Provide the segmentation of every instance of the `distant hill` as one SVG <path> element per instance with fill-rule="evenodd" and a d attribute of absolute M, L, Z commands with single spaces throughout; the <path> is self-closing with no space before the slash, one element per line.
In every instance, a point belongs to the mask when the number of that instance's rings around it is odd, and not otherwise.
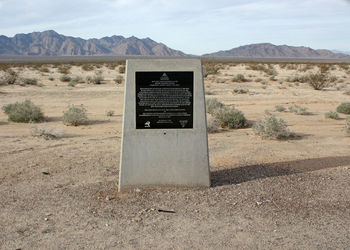
<path fill-rule="evenodd" d="M 334 53 L 329 50 L 315 50 L 308 47 L 299 47 L 283 45 L 275 45 L 268 43 L 263 43 L 259 44 L 254 44 L 242 46 L 229 50 L 221 51 L 213 53 L 202 55 L 208 57 L 232 57 L 255 58 L 305 58 L 328 59 L 350 59 L 350 56 L 345 54 L 339 53 Z"/>
<path fill-rule="evenodd" d="M 121 36 L 104 37 L 100 39 L 90 39 L 86 40 L 81 38 L 66 36 L 59 34 L 52 30 L 41 32 L 35 32 L 27 34 L 18 34 L 13 37 L 0 36 L 0 56 L 73 56 L 96 55 L 131 55 L 154 56 L 185 56 L 185 54 L 178 50 L 174 50 L 161 43 L 157 43 L 149 38 L 141 39 L 134 37 L 125 38 Z"/>

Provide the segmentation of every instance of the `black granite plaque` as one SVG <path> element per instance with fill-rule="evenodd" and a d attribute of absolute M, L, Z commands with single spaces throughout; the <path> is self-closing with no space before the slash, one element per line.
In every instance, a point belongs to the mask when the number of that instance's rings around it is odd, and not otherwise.
<path fill-rule="evenodd" d="M 193 72 L 165 72 L 136 72 L 135 78 L 136 80 L 136 129 L 161 129 L 165 128 L 184 129 L 193 128 L 193 85 L 194 77 Z"/>

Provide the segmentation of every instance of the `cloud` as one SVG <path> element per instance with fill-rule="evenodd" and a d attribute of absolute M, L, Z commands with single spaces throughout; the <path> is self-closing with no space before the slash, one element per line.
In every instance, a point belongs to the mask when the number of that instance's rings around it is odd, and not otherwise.
<path fill-rule="evenodd" d="M 18 33 L 24 33 L 53 29 L 62 34 L 87 38 L 98 38 L 111 35 L 136 36 L 141 38 L 148 37 L 177 49 L 181 49 L 189 53 L 204 53 L 212 50 L 227 49 L 247 43 L 264 41 L 269 42 L 304 44 L 317 44 L 326 43 L 350 45 L 350 32 L 346 27 L 350 27 L 350 0 L 234 0 L 179 0 L 175 1 L 163 0 L 65 0 L 58 1 L 36 0 L 0 0 L 0 29 L 2 34 L 9 36 Z"/>

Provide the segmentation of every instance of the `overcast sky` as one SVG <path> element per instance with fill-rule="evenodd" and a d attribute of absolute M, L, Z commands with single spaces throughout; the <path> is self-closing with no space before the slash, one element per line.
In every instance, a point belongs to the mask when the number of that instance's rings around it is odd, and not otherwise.
<path fill-rule="evenodd" d="M 18 33 L 29 33 L 35 31 L 55 30 L 60 34 L 84 38 L 100 38 L 105 36 L 120 35 L 125 37 L 134 36 L 141 38 L 149 37 L 157 42 L 161 42 L 174 49 L 182 50 L 183 52 L 196 55 L 230 49 L 242 45 L 257 43 L 268 42 L 278 45 L 307 46 L 316 49 L 336 49 L 350 52 L 350 0 L 54 0 L 0 0 L 0 34 L 12 37 Z"/>

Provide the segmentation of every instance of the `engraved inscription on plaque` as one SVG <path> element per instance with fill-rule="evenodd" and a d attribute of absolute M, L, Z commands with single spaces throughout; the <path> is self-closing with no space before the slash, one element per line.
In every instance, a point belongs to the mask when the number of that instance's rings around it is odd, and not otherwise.
<path fill-rule="evenodd" d="M 151 129 L 174 128 L 178 129 L 193 128 L 193 72 L 136 72 L 135 79 L 136 77 L 136 129 Z"/>

